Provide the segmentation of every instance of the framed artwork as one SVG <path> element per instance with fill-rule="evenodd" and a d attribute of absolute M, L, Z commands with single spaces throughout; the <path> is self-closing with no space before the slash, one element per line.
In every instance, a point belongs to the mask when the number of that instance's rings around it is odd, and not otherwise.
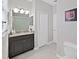
<path fill-rule="evenodd" d="M 65 11 L 65 21 L 77 21 L 77 8 L 72 9 L 67 11 Z"/>

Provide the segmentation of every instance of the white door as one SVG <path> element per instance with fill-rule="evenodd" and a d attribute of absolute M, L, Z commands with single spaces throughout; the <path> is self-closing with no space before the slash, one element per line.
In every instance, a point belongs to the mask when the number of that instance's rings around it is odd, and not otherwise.
<path fill-rule="evenodd" d="M 2 0 L 2 59 L 9 59 L 8 56 L 8 6 L 7 8 L 8 3 L 7 5 L 8 0 Z"/>
<path fill-rule="evenodd" d="M 48 14 L 41 12 L 39 14 L 39 36 L 38 43 L 39 47 L 43 46 L 44 45 L 48 42 Z"/>

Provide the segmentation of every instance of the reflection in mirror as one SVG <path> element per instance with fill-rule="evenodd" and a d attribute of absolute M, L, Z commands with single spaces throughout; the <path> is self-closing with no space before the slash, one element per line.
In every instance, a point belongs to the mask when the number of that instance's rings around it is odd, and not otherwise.
<path fill-rule="evenodd" d="M 11 10 L 9 13 L 9 21 L 10 27 L 9 25 L 10 29 L 10 34 L 17 33 L 28 32 L 33 30 L 31 29 L 33 26 L 33 16 L 30 17 L 29 15 L 29 11 L 25 11 L 22 9 L 17 9 L 18 12 L 14 11 L 16 10 Z M 23 10 L 23 14 L 22 12 Z"/>

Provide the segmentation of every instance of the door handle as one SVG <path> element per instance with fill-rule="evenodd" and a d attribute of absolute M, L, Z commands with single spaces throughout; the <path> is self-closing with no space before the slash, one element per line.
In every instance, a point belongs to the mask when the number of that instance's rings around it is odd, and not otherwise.
<path fill-rule="evenodd" d="M 6 21 L 2 21 L 2 24 L 6 23 L 4 24 L 8 23 Z"/>

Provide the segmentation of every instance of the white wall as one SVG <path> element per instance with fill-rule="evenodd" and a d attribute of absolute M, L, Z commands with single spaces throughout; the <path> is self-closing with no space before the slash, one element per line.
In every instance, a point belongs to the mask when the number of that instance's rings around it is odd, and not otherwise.
<path fill-rule="evenodd" d="M 8 7 L 11 8 L 22 8 L 31 10 L 32 8 L 32 2 L 30 2 L 27 0 L 8 0 Z"/>
<path fill-rule="evenodd" d="M 48 14 L 48 33 L 49 37 L 48 35 L 49 39 L 48 37 L 48 42 L 53 40 L 52 36 L 53 38 L 53 30 L 52 32 L 53 28 L 53 15 L 51 14 L 53 14 L 52 10 L 53 10 L 51 5 L 48 4 L 42 1 L 38 0 L 36 0 L 35 5 L 35 28 L 36 40 L 35 38 L 36 42 L 35 40 L 36 44 L 37 42 L 36 46 L 39 44 L 37 43 L 39 38 L 39 33 L 40 35 L 39 31 L 40 33 L 40 28 L 38 27 L 40 27 L 39 23 L 40 19 L 39 21 L 40 17 L 39 19 L 40 13 L 39 12 L 45 13 Z M 44 28 L 43 30 L 45 30 Z M 43 25 L 43 24 L 42 23 L 42 25 Z M 41 33 L 41 35 L 42 35 L 42 34 Z"/>
<path fill-rule="evenodd" d="M 76 21 L 72 22 L 74 21 L 70 22 L 65 22 L 65 11 L 68 10 L 72 9 L 77 7 L 77 3 L 76 2 L 78 1 L 74 0 L 59 0 L 57 1 L 56 10 L 56 19 L 53 20 L 56 22 L 55 25 L 57 26 L 54 27 L 56 31 L 55 36 L 55 42 L 56 40 L 58 45 L 57 46 L 57 50 L 59 54 L 59 55 L 63 56 L 64 54 L 64 42 L 69 42 L 73 44 L 78 44 L 76 43 L 77 39 L 77 28 Z M 55 20 L 56 20 L 57 21 L 55 21 Z M 57 37 L 57 38 L 56 39 L 56 37 Z"/>
<path fill-rule="evenodd" d="M 74 44 L 77 44 L 77 22 L 76 21 L 68 22 L 63 21 L 63 30 L 64 34 L 63 34 L 64 36 L 63 40 L 64 38 L 64 41 L 70 42 Z M 75 8 L 77 8 L 77 0 L 65 0 L 63 1 L 64 7 L 64 11 L 69 10 Z M 65 16 L 64 19 L 65 21 Z"/>
<path fill-rule="evenodd" d="M 63 0 L 58 0 L 57 3 L 56 10 L 57 8 L 56 13 L 56 26 L 57 38 L 57 51 L 59 55 L 64 56 L 64 49 L 63 44 L 64 46 L 63 36 L 64 32 L 63 34 L 63 23 L 64 17 L 63 4 Z"/>

